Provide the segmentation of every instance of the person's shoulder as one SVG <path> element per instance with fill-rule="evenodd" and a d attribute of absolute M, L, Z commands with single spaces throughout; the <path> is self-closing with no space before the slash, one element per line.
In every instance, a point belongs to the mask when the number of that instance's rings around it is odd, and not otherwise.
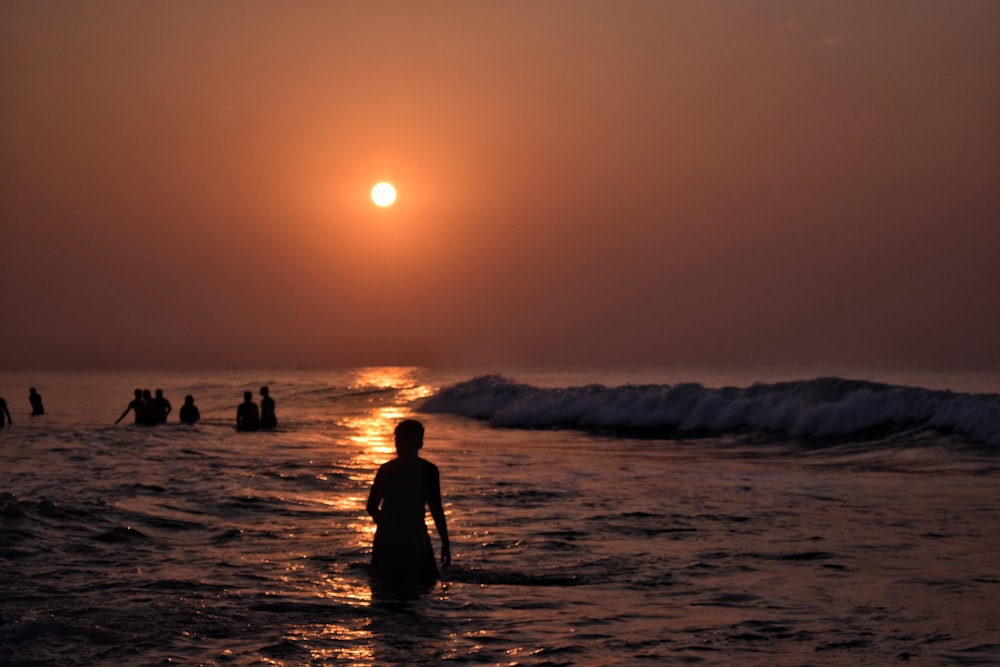
<path fill-rule="evenodd" d="M 383 478 L 387 475 L 391 475 L 393 470 L 398 467 L 398 459 L 391 459 L 381 464 L 376 471 L 376 478 Z"/>
<path fill-rule="evenodd" d="M 383 469 L 389 470 L 401 466 L 401 459 L 397 457 L 388 460 L 381 464 L 379 468 L 380 470 Z"/>

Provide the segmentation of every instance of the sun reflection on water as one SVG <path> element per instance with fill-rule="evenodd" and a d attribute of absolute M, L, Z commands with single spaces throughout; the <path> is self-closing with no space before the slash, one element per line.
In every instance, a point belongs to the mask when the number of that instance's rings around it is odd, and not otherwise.
<path fill-rule="evenodd" d="M 379 465 L 396 456 L 393 432 L 398 422 L 413 415 L 412 403 L 433 393 L 430 386 L 421 383 L 417 377 L 419 369 L 404 367 L 358 368 L 347 387 L 354 401 L 353 409 L 335 421 L 344 431 L 351 453 L 343 463 L 347 477 L 356 485 L 357 491 L 326 496 L 318 502 L 342 517 L 337 528 L 352 536 L 350 541 L 361 551 L 368 553 L 376 527 L 366 513 L 367 490 Z M 285 639 L 307 650 L 314 662 L 336 662 L 354 665 L 374 665 L 372 619 L 362 613 L 352 619 L 336 623 L 299 625 L 290 630 Z M 367 576 L 360 576 L 356 564 L 343 566 L 321 574 L 310 583 L 311 593 L 332 604 L 360 609 L 373 607 L 373 593 Z"/>
<path fill-rule="evenodd" d="M 375 367 L 358 369 L 347 388 L 366 401 L 368 408 L 340 418 L 336 423 L 347 430 L 347 439 L 358 446 L 346 465 L 350 479 L 366 487 L 371 484 L 378 466 L 395 456 L 393 430 L 398 422 L 413 415 L 409 403 L 434 393 L 432 388 L 419 382 L 416 377 L 419 369 L 410 367 Z M 370 545 L 375 531 L 374 523 L 369 520 L 363 508 L 368 496 L 357 494 L 339 496 L 328 501 L 338 509 L 358 512 L 359 520 L 344 527 L 355 532 L 358 545 Z"/>
<path fill-rule="evenodd" d="M 378 465 L 394 456 L 393 430 L 398 422 L 411 416 L 413 411 L 407 404 L 433 394 L 432 388 L 419 382 L 416 377 L 419 369 L 412 367 L 374 367 L 358 369 L 348 388 L 361 396 L 367 394 L 371 408 L 362 414 L 347 416 L 337 422 L 348 430 L 348 439 L 360 446 L 360 453 L 351 460 L 352 469 L 369 471 L 360 480 L 370 482 Z M 387 394 L 391 394 L 395 399 L 387 404 L 383 403 Z"/>
<path fill-rule="evenodd" d="M 400 391 L 402 400 L 410 401 L 427 396 L 432 392 L 431 388 L 420 383 L 417 376 L 421 369 L 417 367 L 387 367 L 372 367 L 355 369 L 355 378 L 349 387 L 353 389 L 362 389 L 366 388 L 379 389 L 392 389 Z"/>
<path fill-rule="evenodd" d="M 288 640 L 306 647 L 310 655 L 311 661 L 335 661 L 349 665 L 374 665 L 375 657 L 372 645 L 372 632 L 366 628 L 340 623 L 330 624 L 320 624 L 297 628 L 286 636 Z"/>

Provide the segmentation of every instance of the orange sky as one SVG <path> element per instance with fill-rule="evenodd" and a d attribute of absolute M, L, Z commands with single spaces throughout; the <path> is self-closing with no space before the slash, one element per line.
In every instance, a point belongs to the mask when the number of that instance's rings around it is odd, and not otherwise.
<path fill-rule="evenodd" d="M 1000 7 L 994 0 L 615 2 L 66 2 L 0 0 L 0 367 L 249 366 L 372 364 L 706 364 L 839 363 L 976 367 L 1000 364 Z M 400 192 L 396 206 L 377 210 L 367 192 L 379 180 L 391 180 Z"/>

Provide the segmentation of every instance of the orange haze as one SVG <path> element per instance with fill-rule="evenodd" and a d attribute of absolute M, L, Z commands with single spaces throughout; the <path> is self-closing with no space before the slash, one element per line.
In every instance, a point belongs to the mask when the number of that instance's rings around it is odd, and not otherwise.
<path fill-rule="evenodd" d="M 543 363 L 561 364 L 846 363 L 981 366 L 1000 362 L 1000 3 L 990 0 L 889 0 L 873 3 L 777 1 L 667 2 L 177 2 L 0 0 L 0 367 Z M 388 210 L 373 206 L 367 193 L 380 179 L 395 183 L 400 199 Z"/>

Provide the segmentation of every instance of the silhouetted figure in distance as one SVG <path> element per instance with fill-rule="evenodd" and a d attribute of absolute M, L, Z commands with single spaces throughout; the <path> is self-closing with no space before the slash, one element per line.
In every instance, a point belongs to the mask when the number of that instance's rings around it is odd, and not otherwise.
<path fill-rule="evenodd" d="M 143 393 L 141 389 L 135 389 L 134 394 L 135 398 L 130 402 L 122 414 L 115 422 L 116 425 L 123 420 L 130 410 L 134 413 L 135 424 L 144 423 L 146 407 L 143 400 Z"/>
<path fill-rule="evenodd" d="M 184 402 L 179 411 L 179 418 L 181 423 L 188 424 L 195 424 L 200 418 L 200 413 L 198 409 L 194 404 L 194 399 L 192 395 L 187 395 Z"/>
<path fill-rule="evenodd" d="M 269 388 L 263 385 L 260 389 L 261 400 L 260 407 L 260 425 L 262 429 L 271 429 L 276 427 L 277 423 L 275 411 L 275 402 L 269 395 Z"/>
<path fill-rule="evenodd" d="M 260 427 L 260 418 L 257 405 L 252 400 L 252 392 L 246 391 L 244 394 L 244 402 L 237 407 L 236 427 L 238 431 L 258 431 Z"/>
<path fill-rule="evenodd" d="M 171 404 L 163 395 L 162 389 L 155 389 L 155 395 L 150 402 L 149 409 L 150 423 L 155 424 L 166 423 L 168 416 L 172 410 Z"/>
<path fill-rule="evenodd" d="M 429 508 L 441 541 L 441 562 L 443 567 L 448 567 L 451 561 L 449 537 L 442 502 L 438 468 L 432 463 L 419 457 L 418 453 L 423 444 L 424 429 L 420 422 L 408 419 L 399 423 L 394 431 L 397 457 L 383 464 L 378 470 L 371 488 L 366 508 L 377 524 L 371 561 L 372 573 L 376 578 L 397 582 L 428 583 L 437 579 L 439 575 L 430 538 L 425 521 L 426 508 Z"/>
<path fill-rule="evenodd" d="M 31 416 L 44 415 L 44 409 L 41 396 L 37 392 L 35 387 L 31 387 L 29 390 L 29 399 L 32 409 Z"/>
<path fill-rule="evenodd" d="M 0 428 L 3 428 L 5 425 L 5 416 L 6 418 L 6 424 L 13 425 L 12 419 L 10 415 L 6 401 L 0 396 Z"/>
<path fill-rule="evenodd" d="M 151 390 L 145 388 L 142 392 L 143 409 L 137 422 L 137 423 L 145 425 L 152 425 L 156 423 L 156 419 L 153 409 L 153 398 Z"/>

